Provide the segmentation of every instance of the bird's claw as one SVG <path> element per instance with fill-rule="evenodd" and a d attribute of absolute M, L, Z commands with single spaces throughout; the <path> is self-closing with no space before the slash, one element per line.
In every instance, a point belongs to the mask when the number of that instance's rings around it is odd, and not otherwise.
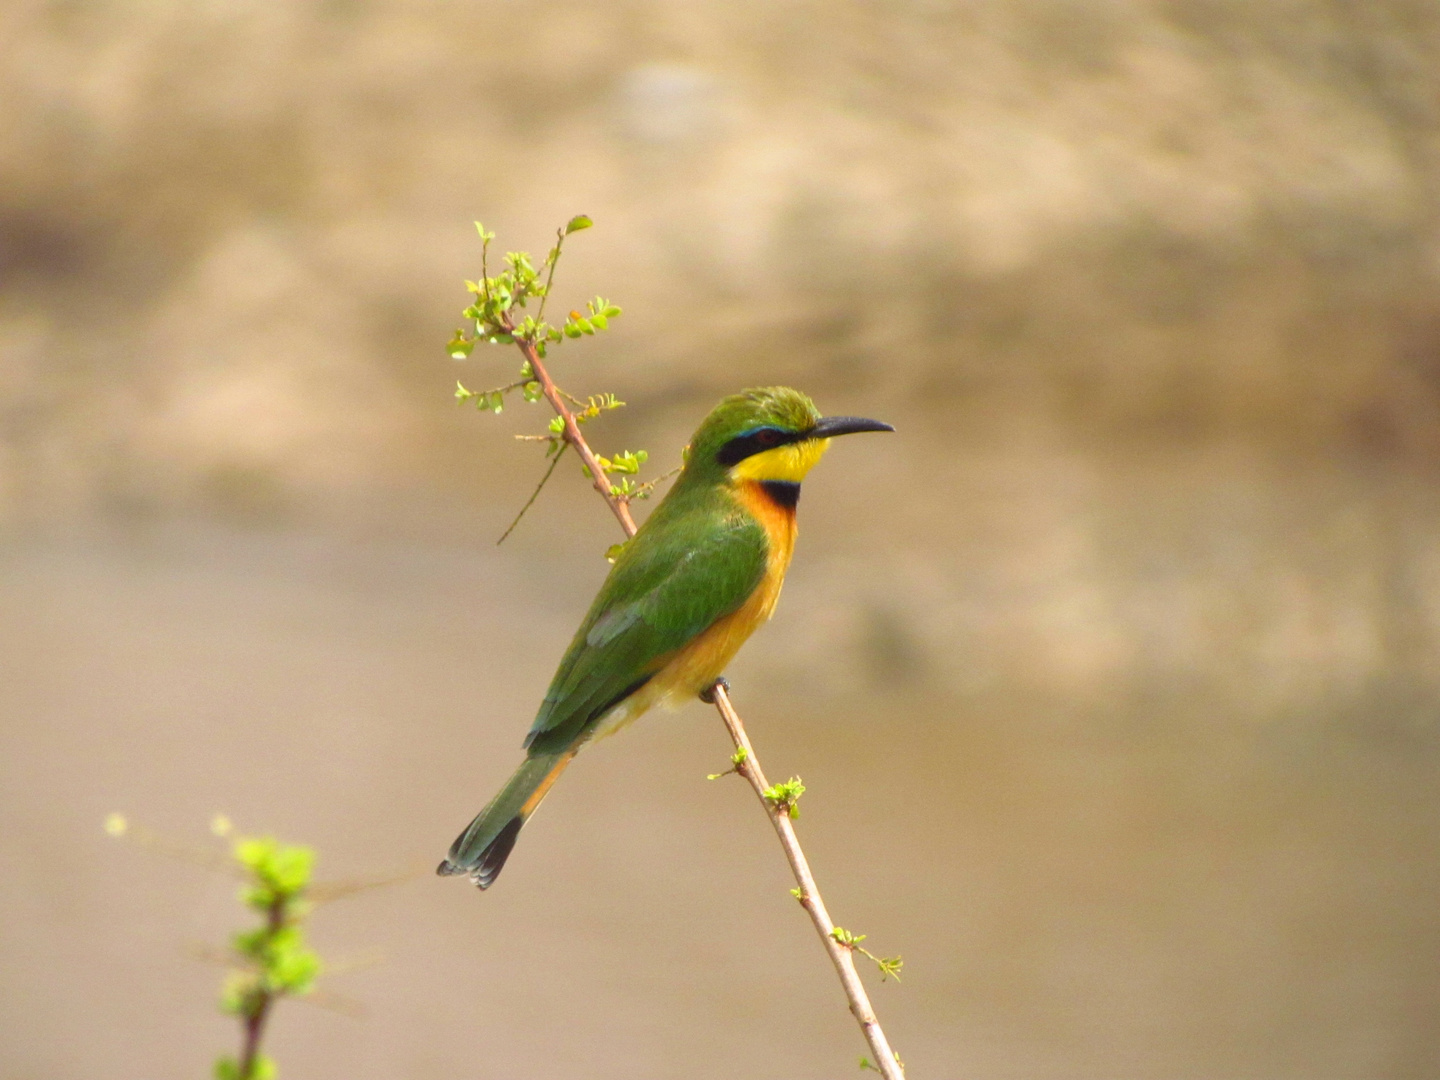
<path fill-rule="evenodd" d="M 711 686 L 700 692 L 699 699 L 708 704 L 714 704 L 716 699 L 715 694 L 716 689 L 722 689 L 728 694 L 730 687 L 728 680 L 724 677 L 720 675 Z"/>

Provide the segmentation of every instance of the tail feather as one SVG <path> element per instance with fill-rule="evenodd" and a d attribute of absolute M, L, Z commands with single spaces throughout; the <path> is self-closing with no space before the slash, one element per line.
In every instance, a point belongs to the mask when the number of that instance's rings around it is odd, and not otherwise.
<path fill-rule="evenodd" d="M 571 752 L 536 754 L 526 759 L 505 786 L 477 816 L 453 843 L 447 856 L 437 868 L 437 874 L 444 876 L 466 874 L 482 891 L 493 884 L 515 844 L 522 826 L 543 799 L 550 787 L 575 754 Z"/>

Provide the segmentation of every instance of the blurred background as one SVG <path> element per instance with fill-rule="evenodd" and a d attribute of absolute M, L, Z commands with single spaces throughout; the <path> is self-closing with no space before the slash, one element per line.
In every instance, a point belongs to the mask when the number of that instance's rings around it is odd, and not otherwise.
<path fill-rule="evenodd" d="M 503 548 L 494 543 L 544 469 L 538 451 L 511 436 L 544 428 L 538 408 L 478 416 L 451 393 L 508 382 L 516 358 L 496 349 L 456 364 L 443 351 L 479 266 L 478 217 L 510 248 L 544 252 L 558 223 L 584 211 L 598 226 L 570 240 L 556 296 L 568 308 L 599 291 L 626 309 L 609 334 L 554 353 L 554 372 L 572 392 L 615 391 L 630 406 L 592 425 L 598 450 L 646 447 L 656 476 L 718 396 L 749 384 L 794 383 L 830 412 L 880 416 L 899 433 L 840 442 L 807 484 L 800 549 L 778 614 L 729 673 L 769 772 L 808 784 L 800 827 L 837 920 L 907 965 L 874 1003 L 916 1078 L 1430 1077 L 1440 1073 L 1440 488 L 1440 7 L 1429 0 L 896 0 L 755 3 L 10 0 L 0 20 L 0 1075 L 22 1079 L 201 1076 L 237 1036 L 214 1008 L 220 973 L 192 958 L 242 921 L 231 882 L 103 836 L 109 810 L 202 846 L 211 814 L 320 849 L 320 877 L 418 876 L 318 910 L 313 936 L 330 960 L 384 959 L 325 984 L 367 1009 L 361 1020 L 297 1003 L 279 1011 L 270 1046 L 287 1078 L 850 1076 L 864 1050 L 755 801 L 736 779 L 706 784 L 730 750 L 710 709 L 653 717 L 580 757 L 489 894 L 428 876 L 452 838 L 510 771 L 551 671 L 604 572 L 616 525 L 567 465 Z"/>

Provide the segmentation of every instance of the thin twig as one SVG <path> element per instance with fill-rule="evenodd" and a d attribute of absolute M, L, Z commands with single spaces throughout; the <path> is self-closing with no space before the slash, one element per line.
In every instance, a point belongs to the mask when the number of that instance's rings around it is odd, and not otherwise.
<path fill-rule="evenodd" d="M 835 925 L 830 918 L 792 824 L 789 806 L 768 798 L 764 792 L 770 788 L 741 719 L 734 709 L 724 683 L 716 683 L 711 692 L 714 703 L 741 757 L 734 768 L 752 785 L 774 827 L 800 890 L 799 901 L 808 913 L 837 971 L 850 1007 L 874 1053 L 879 1070 L 886 1080 L 903 1080 L 903 1073 L 875 1015 L 854 963 L 852 950 L 838 941 L 834 935 Z"/>
<path fill-rule="evenodd" d="M 237 1070 L 239 1080 L 252 1080 L 258 1060 L 259 1051 L 267 1019 L 278 996 L 262 979 L 259 1004 L 254 1010 L 246 1014 L 244 1021 L 242 1047 Z M 277 896 L 266 911 L 268 929 L 272 937 L 282 929 L 285 923 L 287 898 L 283 896 Z"/>
<path fill-rule="evenodd" d="M 505 541 L 517 526 L 527 511 L 534 503 L 553 473 L 565 451 L 569 443 L 562 443 L 555 454 L 551 463 L 537 486 L 505 531 L 496 542 L 497 546 Z"/>
<path fill-rule="evenodd" d="M 713 701 L 741 758 L 735 768 L 750 782 L 775 829 L 800 890 L 798 899 L 806 909 L 836 969 L 851 1010 L 875 1056 L 875 1063 L 885 1080 L 904 1080 L 904 1073 L 876 1017 L 856 969 L 851 948 L 839 942 L 834 935 L 835 926 L 829 916 L 791 822 L 788 806 L 771 801 L 764 793 L 769 786 L 743 724 L 730 701 L 724 683 L 717 683 L 712 692 Z M 516 344 L 520 346 L 554 410 L 565 419 L 565 441 L 574 447 L 591 471 L 595 487 L 609 505 L 630 538 L 638 531 L 625 499 L 615 497 L 572 415 L 565 409 L 561 395 L 539 361 L 532 344 L 517 337 Z"/>
<path fill-rule="evenodd" d="M 574 415 L 566 406 L 558 389 L 543 365 L 533 342 L 517 336 L 514 343 L 520 348 L 544 395 L 564 424 L 564 440 L 576 450 L 590 474 L 594 488 L 608 504 L 628 536 L 633 537 L 637 529 L 628 507 L 628 500 L 611 493 L 608 477 L 582 435 Z M 514 333 L 514 328 L 507 316 L 503 325 L 507 333 Z"/>

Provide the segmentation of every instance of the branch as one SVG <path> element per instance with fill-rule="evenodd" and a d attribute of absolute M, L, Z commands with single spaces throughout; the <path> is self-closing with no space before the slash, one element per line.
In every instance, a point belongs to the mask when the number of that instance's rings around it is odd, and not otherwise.
<path fill-rule="evenodd" d="M 792 824 L 791 805 L 768 797 L 766 791 L 771 790 L 743 724 L 729 699 L 727 687 L 722 679 L 710 690 L 711 697 L 737 750 L 735 769 L 750 783 L 773 825 L 799 888 L 798 899 L 808 913 L 836 969 L 853 1014 L 875 1055 L 879 1070 L 886 1080 L 903 1080 L 903 1073 L 874 1012 L 854 964 L 852 947 L 841 943 L 834 932 L 836 928 L 830 918 Z"/>
<path fill-rule="evenodd" d="M 611 492 L 608 477 L 582 435 L 574 415 L 565 405 L 562 394 L 545 369 L 533 342 L 518 336 L 514 342 L 520 349 L 548 401 L 564 423 L 564 441 L 576 450 L 589 472 L 595 489 L 607 503 L 629 537 L 633 537 L 638 529 L 629 510 L 628 499 L 616 496 Z M 512 333 L 514 328 L 507 318 L 507 330 Z"/>

